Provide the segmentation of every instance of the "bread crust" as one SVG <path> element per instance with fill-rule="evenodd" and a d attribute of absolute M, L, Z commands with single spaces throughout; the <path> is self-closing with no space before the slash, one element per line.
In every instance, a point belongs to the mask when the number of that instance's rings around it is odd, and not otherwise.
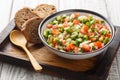
<path fill-rule="evenodd" d="M 34 43 L 40 43 L 41 41 L 38 34 L 38 29 L 39 25 L 42 20 L 42 18 L 37 17 L 33 17 L 35 18 L 32 18 L 28 20 L 24 23 L 22 27 L 25 27 L 21 30 L 27 40 L 28 41 Z"/>
<path fill-rule="evenodd" d="M 57 11 L 55 6 L 53 5 L 45 4 L 41 4 L 37 6 L 33 11 L 35 13 L 41 18 L 44 18 L 51 14 L 55 13 Z"/>
<path fill-rule="evenodd" d="M 32 10 L 26 7 L 22 9 L 21 9 L 15 14 L 15 18 L 13 19 L 15 19 L 15 23 L 17 27 L 17 28 L 21 30 L 23 28 L 22 25 L 28 20 L 34 17 L 37 17 L 38 15 L 36 13 L 32 12 Z"/>

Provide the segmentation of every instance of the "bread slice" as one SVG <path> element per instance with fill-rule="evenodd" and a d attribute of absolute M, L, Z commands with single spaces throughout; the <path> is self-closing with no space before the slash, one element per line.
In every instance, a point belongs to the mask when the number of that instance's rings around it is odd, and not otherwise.
<path fill-rule="evenodd" d="M 56 11 L 56 7 L 53 5 L 45 4 L 41 4 L 39 5 L 33 10 L 40 18 L 44 18 L 51 14 L 55 13 Z"/>
<path fill-rule="evenodd" d="M 36 17 L 37 17 L 37 14 L 33 13 L 32 10 L 26 7 L 22 9 L 21 9 L 15 14 L 15 18 L 13 19 L 15 19 L 15 23 L 19 30 L 20 28 L 20 31 L 23 27 L 22 24 L 23 26 L 24 22 L 31 18 Z"/>
<path fill-rule="evenodd" d="M 42 19 L 38 17 L 33 17 L 35 18 L 32 18 L 28 20 L 24 23 L 22 27 L 23 27 L 22 30 L 21 30 L 28 42 L 36 43 L 40 43 L 41 42 L 38 34 L 38 29 L 39 25 L 42 20 Z"/>

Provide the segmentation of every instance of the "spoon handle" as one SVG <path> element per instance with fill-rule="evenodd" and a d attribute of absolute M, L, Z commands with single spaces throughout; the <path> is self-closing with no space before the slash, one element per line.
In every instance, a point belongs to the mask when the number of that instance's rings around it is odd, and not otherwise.
<path fill-rule="evenodd" d="M 23 48 L 27 54 L 33 67 L 34 67 L 35 71 L 41 71 L 42 70 L 42 66 L 39 65 L 39 64 L 29 51 L 26 47 L 27 46 L 23 46 Z"/>

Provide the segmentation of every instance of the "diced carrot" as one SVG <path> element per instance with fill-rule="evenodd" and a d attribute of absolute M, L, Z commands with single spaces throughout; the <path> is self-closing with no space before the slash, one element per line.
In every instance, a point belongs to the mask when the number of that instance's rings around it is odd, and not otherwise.
<path fill-rule="evenodd" d="M 53 29 L 52 32 L 53 35 L 58 35 L 59 30 L 57 29 Z"/>
<path fill-rule="evenodd" d="M 68 51 L 72 50 L 76 47 L 72 44 L 68 44 L 66 48 L 67 52 Z"/>
<path fill-rule="evenodd" d="M 73 22 L 75 24 L 79 24 L 80 22 L 80 21 L 75 19 Z"/>
<path fill-rule="evenodd" d="M 90 52 L 91 47 L 87 44 L 85 44 L 82 46 L 82 50 L 83 48 L 86 52 Z"/>
<path fill-rule="evenodd" d="M 106 34 L 106 35 L 109 39 L 111 36 L 111 34 Z"/>
<path fill-rule="evenodd" d="M 52 28 L 52 24 L 48 24 L 47 27 L 48 28 Z"/>
<path fill-rule="evenodd" d="M 103 44 L 102 46 L 102 42 L 98 41 L 96 42 L 94 42 L 94 47 L 95 45 L 98 49 L 101 48 L 102 48 Z"/>
<path fill-rule="evenodd" d="M 84 34 L 88 33 L 88 27 L 85 25 L 83 25 L 80 31 L 80 32 Z"/>
<path fill-rule="evenodd" d="M 75 12 L 74 15 L 75 18 L 79 16 L 80 14 L 77 12 Z"/>

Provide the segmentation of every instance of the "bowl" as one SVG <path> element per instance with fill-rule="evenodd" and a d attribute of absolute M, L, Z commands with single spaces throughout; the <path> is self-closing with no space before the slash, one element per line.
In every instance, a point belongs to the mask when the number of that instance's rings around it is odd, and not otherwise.
<path fill-rule="evenodd" d="M 115 35 L 115 31 L 114 27 L 109 20 L 108 21 L 105 17 L 98 13 L 93 11 L 88 10 L 76 9 L 68 9 L 70 10 L 65 10 L 57 12 L 45 18 L 40 24 L 38 29 L 38 33 L 41 40 L 46 47 L 55 54 L 64 58 L 76 60 L 81 59 L 85 59 L 93 57 L 100 54 L 107 49 L 111 42 L 112 42 Z M 112 35 L 110 40 L 105 46 L 101 48 L 91 52 L 87 52 L 80 54 L 71 54 L 68 52 L 64 52 L 56 49 L 48 45 L 48 44 L 44 38 L 44 36 L 42 34 L 43 30 L 47 27 L 45 25 L 49 23 L 51 20 L 55 19 L 55 17 L 61 15 L 66 14 L 70 14 L 75 12 L 77 12 L 84 15 L 88 14 L 89 16 L 89 14 L 94 16 L 105 21 L 106 24 L 110 29 Z"/>

